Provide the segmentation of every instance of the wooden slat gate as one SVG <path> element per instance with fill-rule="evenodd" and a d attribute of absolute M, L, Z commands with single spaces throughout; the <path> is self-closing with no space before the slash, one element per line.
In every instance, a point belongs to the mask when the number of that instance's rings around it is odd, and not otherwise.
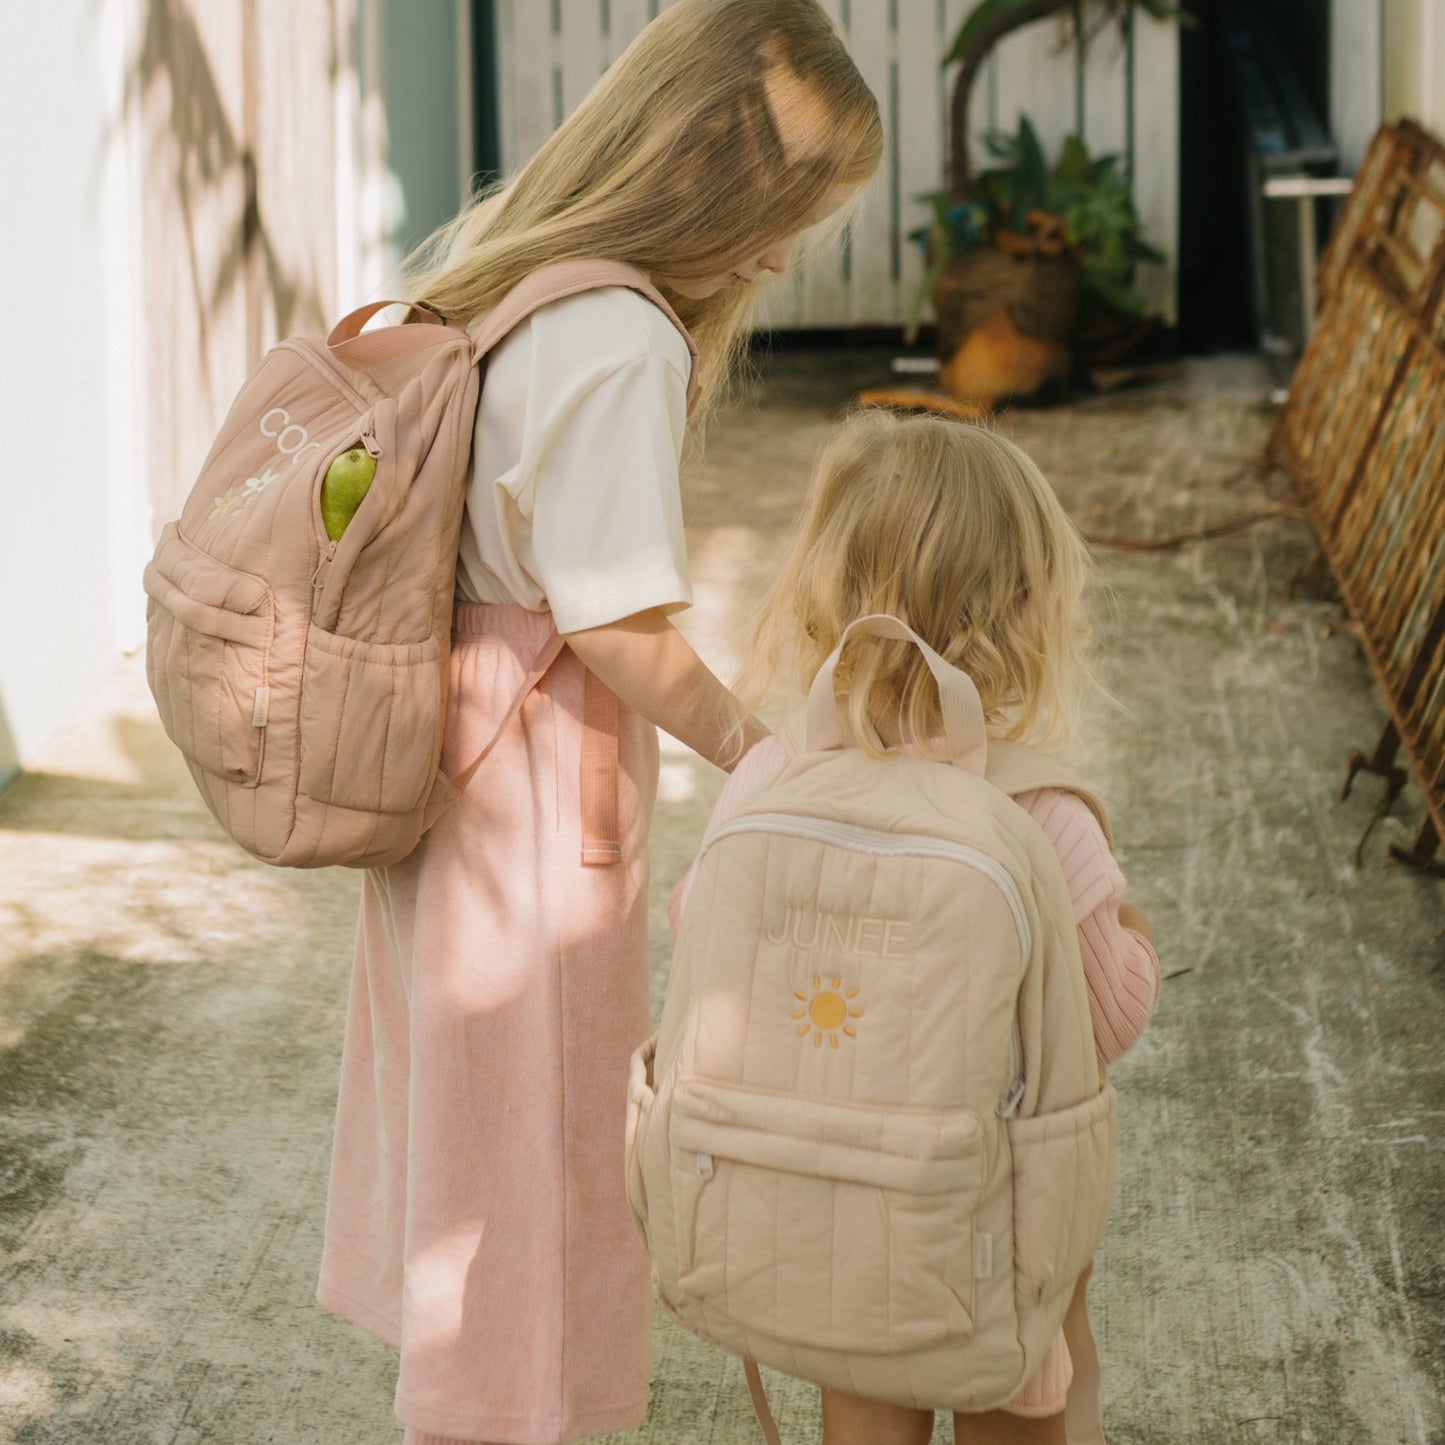
<path fill-rule="evenodd" d="M 772 286 L 761 323 L 776 329 L 898 326 L 904 321 L 924 273 L 923 258 L 908 236 L 929 215 L 918 196 L 943 186 L 947 86 L 940 59 L 975 0 L 821 0 L 879 101 L 887 137 L 884 163 L 845 249 L 818 259 L 791 283 Z M 1121 32 L 1113 27 L 1096 36 L 1082 59 L 1061 43 L 1057 25 L 1040 23 L 1022 28 L 1000 43 L 974 90 L 972 128 L 976 140 L 993 128 L 1016 129 L 1018 114 L 1028 113 L 1051 157 L 1070 131 L 1084 135 L 1092 151 L 1122 155 L 1149 238 L 1171 257 L 1175 251 L 1178 209 L 1179 46 L 1177 26 L 1141 17 Z M 639 31 L 670 0 L 495 0 L 495 36 L 502 168 L 511 174 L 529 159 Z M 1169 321 L 1176 315 L 1173 260 L 1166 267 L 1142 267 L 1139 283 L 1152 305 Z"/>
<path fill-rule="evenodd" d="M 1445 145 L 1417 126 L 1407 122 L 1381 129 L 1369 149 L 1318 272 L 1319 315 L 1271 440 L 1272 455 L 1293 475 L 1392 715 L 1372 758 L 1352 755 L 1350 778 L 1362 767 L 1388 777 L 1392 799 L 1406 779 L 1394 761 L 1402 745 L 1426 799 L 1427 818 L 1413 850 L 1391 849 L 1397 856 L 1438 870 L 1435 854 L 1445 830 L 1445 394 Z"/>

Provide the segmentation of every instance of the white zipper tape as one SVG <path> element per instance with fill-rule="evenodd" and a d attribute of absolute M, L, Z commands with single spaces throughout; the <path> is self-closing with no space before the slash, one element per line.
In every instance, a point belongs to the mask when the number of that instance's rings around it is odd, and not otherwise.
<path fill-rule="evenodd" d="M 826 843 L 875 856 L 912 856 L 938 858 L 962 863 L 983 874 L 998 886 L 1009 906 L 1015 923 L 1021 958 L 1025 967 L 1031 952 L 1031 935 L 1021 896 L 1012 875 L 999 862 L 973 846 L 927 835 L 892 833 L 843 822 L 782 813 L 756 813 L 733 819 L 721 825 L 704 843 L 703 853 L 724 837 L 751 832 L 773 833 Z M 997 1108 L 1000 1115 L 1007 1118 L 1018 1111 L 1025 1090 L 1020 1029 L 1015 1011 L 1010 1040 L 1010 1086 Z"/>

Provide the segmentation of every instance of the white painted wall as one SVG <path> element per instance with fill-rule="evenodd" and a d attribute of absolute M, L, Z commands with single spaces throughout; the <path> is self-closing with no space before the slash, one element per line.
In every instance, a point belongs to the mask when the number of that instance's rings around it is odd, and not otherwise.
<path fill-rule="evenodd" d="M 128 133 L 117 128 L 132 6 L 121 0 L 47 0 L 46 4 L 8 5 L 0 13 L 0 55 L 7 57 L 0 89 L 0 196 L 0 250 L 6 272 L 6 342 L 0 350 L 0 433 L 5 439 L 0 489 L 0 786 L 51 736 L 144 633 L 143 599 L 137 580 L 151 544 L 140 468 L 144 408 L 131 380 L 142 373 L 143 321 L 135 306 L 139 228 Z"/>
<path fill-rule="evenodd" d="M 1387 119 L 1394 120 L 1407 117 L 1418 122 L 1439 138 L 1445 139 L 1445 0 L 1389 0 L 1384 10 L 1384 112 Z"/>

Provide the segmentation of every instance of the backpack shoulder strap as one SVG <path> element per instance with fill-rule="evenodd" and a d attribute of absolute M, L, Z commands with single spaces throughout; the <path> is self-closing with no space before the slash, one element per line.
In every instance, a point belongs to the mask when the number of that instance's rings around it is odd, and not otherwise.
<path fill-rule="evenodd" d="M 1112 851 L 1114 842 L 1106 811 L 1097 796 L 1089 789 L 1063 764 L 1045 754 L 1019 744 L 990 738 L 988 746 L 987 780 L 1012 797 L 1044 788 L 1051 788 L 1070 793 L 1085 803 L 1097 819 Z"/>
<path fill-rule="evenodd" d="M 697 379 L 697 347 L 689 331 L 665 298 L 640 270 L 624 263 L 604 260 L 565 260 L 541 267 L 524 278 L 482 319 L 473 332 L 473 356 L 479 361 L 532 313 L 554 301 L 589 290 L 621 286 L 640 293 L 663 313 L 685 340 L 691 360 L 686 404 L 690 416 L 695 409 L 700 395 Z"/>
<path fill-rule="evenodd" d="M 804 730 L 804 715 L 800 712 L 786 717 L 779 722 L 774 730 L 775 734 L 785 749 L 789 761 L 799 756 L 804 750 L 803 740 Z"/>

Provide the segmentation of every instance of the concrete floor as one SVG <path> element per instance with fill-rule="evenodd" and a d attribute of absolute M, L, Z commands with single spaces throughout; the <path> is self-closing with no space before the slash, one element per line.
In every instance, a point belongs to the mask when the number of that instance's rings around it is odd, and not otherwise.
<path fill-rule="evenodd" d="M 1117 701 L 1096 705 L 1079 763 L 1111 805 L 1133 896 L 1154 919 L 1166 980 L 1156 1021 L 1114 1075 L 1122 1100 L 1117 1201 L 1092 1294 L 1106 1371 L 1105 1418 L 1111 1445 L 1232 1445 L 1236 1442 L 1445 1445 L 1445 1085 L 1439 1041 L 1445 1016 L 1445 884 L 1387 863 L 1386 843 L 1411 838 L 1423 812 L 1413 787 L 1354 860 L 1381 786 L 1369 777 L 1338 802 L 1346 753 L 1374 743 L 1386 711 L 1335 603 L 1287 594 L 1287 576 L 1313 550 L 1304 524 L 1288 518 L 1176 552 L 1099 552 L 1111 594 L 1101 626 L 1103 676 Z M 0 800 L 0 1440 L 23 1445 L 395 1445 L 392 1354 L 312 1304 L 358 877 L 284 872 L 253 863 L 219 836 L 154 718 L 137 657 Z M 1179 381 L 1004 419 L 1090 533 L 1160 537 L 1289 495 L 1285 483 L 1249 467 L 1268 431 L 1261 364 L 1230 358 L 1194 363 Z M 886 355 L 775 358 L 764 387 L 720 417 L 686 488 L 698 604 L 683 624 L 710 660 L 725 670 L 820 442 L 854 386 L 887 382 Z M 651 1414 L 615 1445 L 728 1445 L 756 1439 L 736 1365 L 659 1319 Z M 712 769 L 668 748 L 654 836 L 654 990 L 659 1001 L 668 956 L 661 904 L 693 847 L 719 781 Z M 785 1439 L 817 1440 L 814 1393 L 772 1376 Z"/>

